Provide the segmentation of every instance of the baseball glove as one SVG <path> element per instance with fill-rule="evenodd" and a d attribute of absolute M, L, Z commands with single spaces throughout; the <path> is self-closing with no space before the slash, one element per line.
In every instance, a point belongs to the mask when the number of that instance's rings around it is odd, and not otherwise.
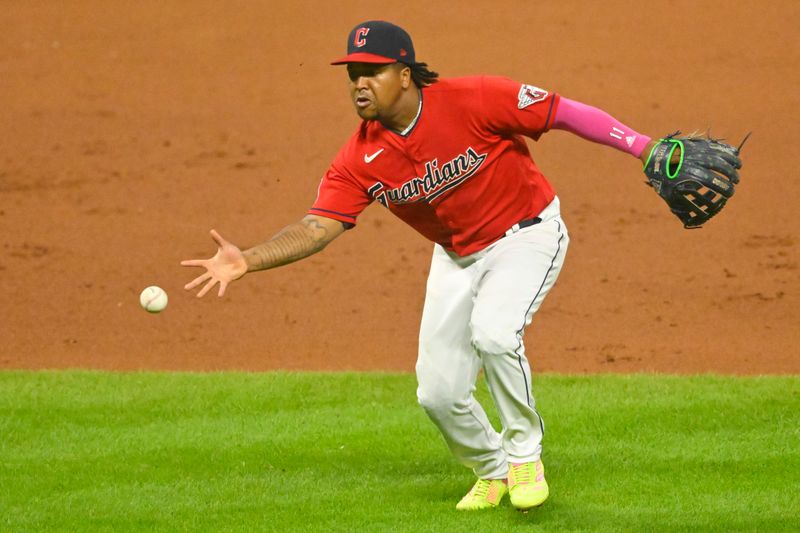
<path fill-rule="evenodd" d="M 678 137 L 679 131 L 659 140 L 651 151 L 644 167 L 644 172 L 648 179 L 647 183 L 660 195 L 687 229 L 700 227 L 723 208 L 728 200 L 734 193 L 734 187 L 739 181 L 738 170 L 742 165 L 739 155 L 740 150 L 749 135 L 747 135 L 738 148 L 715 139 L 702 136 L 688 136 Z"/>

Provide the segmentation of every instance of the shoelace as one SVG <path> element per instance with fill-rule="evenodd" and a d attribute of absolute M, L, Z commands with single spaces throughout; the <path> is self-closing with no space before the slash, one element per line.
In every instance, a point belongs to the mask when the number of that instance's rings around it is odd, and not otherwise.
<path fill-rule="evenodd" d="M 535 463 L 523 463 L 518 465 L 510 465 L 513 471 L 515 484 L 527 484 L 531 482 L 532 478 L 535 478 Z"/>
<path fill-rule="evenodd" d="M 480 479 L 473 487 L 471 491 L 470 491 L 473 497 L 481 498 L 485 498 L 487 496 L 490 486 L 490 480 Z"/>

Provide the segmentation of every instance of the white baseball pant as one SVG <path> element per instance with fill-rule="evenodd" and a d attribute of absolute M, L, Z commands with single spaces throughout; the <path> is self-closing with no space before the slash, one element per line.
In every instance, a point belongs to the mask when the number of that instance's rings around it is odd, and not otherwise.
<path fill-rule="evenodd" d="M 511 228 L 506 236 L 479 252 L 462 258 L 435 244 L 420 329 L 419 351 L 416 369 L 419 402 L 440 431 L 454 456 L 481 479 L 507 478 L 508 462 L 525 462 L 538 460 L 541 454 L 544 425 L 536 410 L 532 392 L 530 367 L 524 351 L 523 332 L 558 277 L 569 242 L 567 230 L 560 214 L 559 201 L 556 197 L 539 215 L 540 223 L 515 231 Z M 503 425 L 499 434 L 491 425 L 483 408 L 473 396 L 476 380 L 481 368 Z"/>

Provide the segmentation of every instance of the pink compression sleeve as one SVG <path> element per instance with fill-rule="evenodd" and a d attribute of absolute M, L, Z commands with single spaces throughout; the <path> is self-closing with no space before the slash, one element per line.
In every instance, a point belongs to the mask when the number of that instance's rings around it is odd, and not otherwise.
<path fill-rule="evenodd" d="M 650 138 L 635 131 L 600 109 L 567 99 L 561 96 L 552 127 L 556 129 L 565 130 L 592 141 L 613 147 L 630 154 L 638 158 L 650 140 Z"/>

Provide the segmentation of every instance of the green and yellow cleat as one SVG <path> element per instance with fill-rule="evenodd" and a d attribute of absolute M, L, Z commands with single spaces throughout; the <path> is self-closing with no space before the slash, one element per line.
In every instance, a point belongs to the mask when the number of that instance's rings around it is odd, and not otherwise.
<path fill-rule="evenodd" d="M 549 492 L 549 488 L 544 476 L 544 468 L 541 460 L 535 462 L 519 463 L 509 463 L 509 470 L 508 484 L 511 503 L 516 509 L 526 512 L 530 509 L 541 505 L 548 498 Z"/>
<path fill-rule="evenodd" d="M 507 489 L 506 483 L 502 480 L 497 479 L 493 480 L 479 479 L 472 488 L 460 501 L 456 506 L 457 510 L 465 511 L 470 510 L 479 510 L 493 508 L 497 507 L 506 493 Z"/>

